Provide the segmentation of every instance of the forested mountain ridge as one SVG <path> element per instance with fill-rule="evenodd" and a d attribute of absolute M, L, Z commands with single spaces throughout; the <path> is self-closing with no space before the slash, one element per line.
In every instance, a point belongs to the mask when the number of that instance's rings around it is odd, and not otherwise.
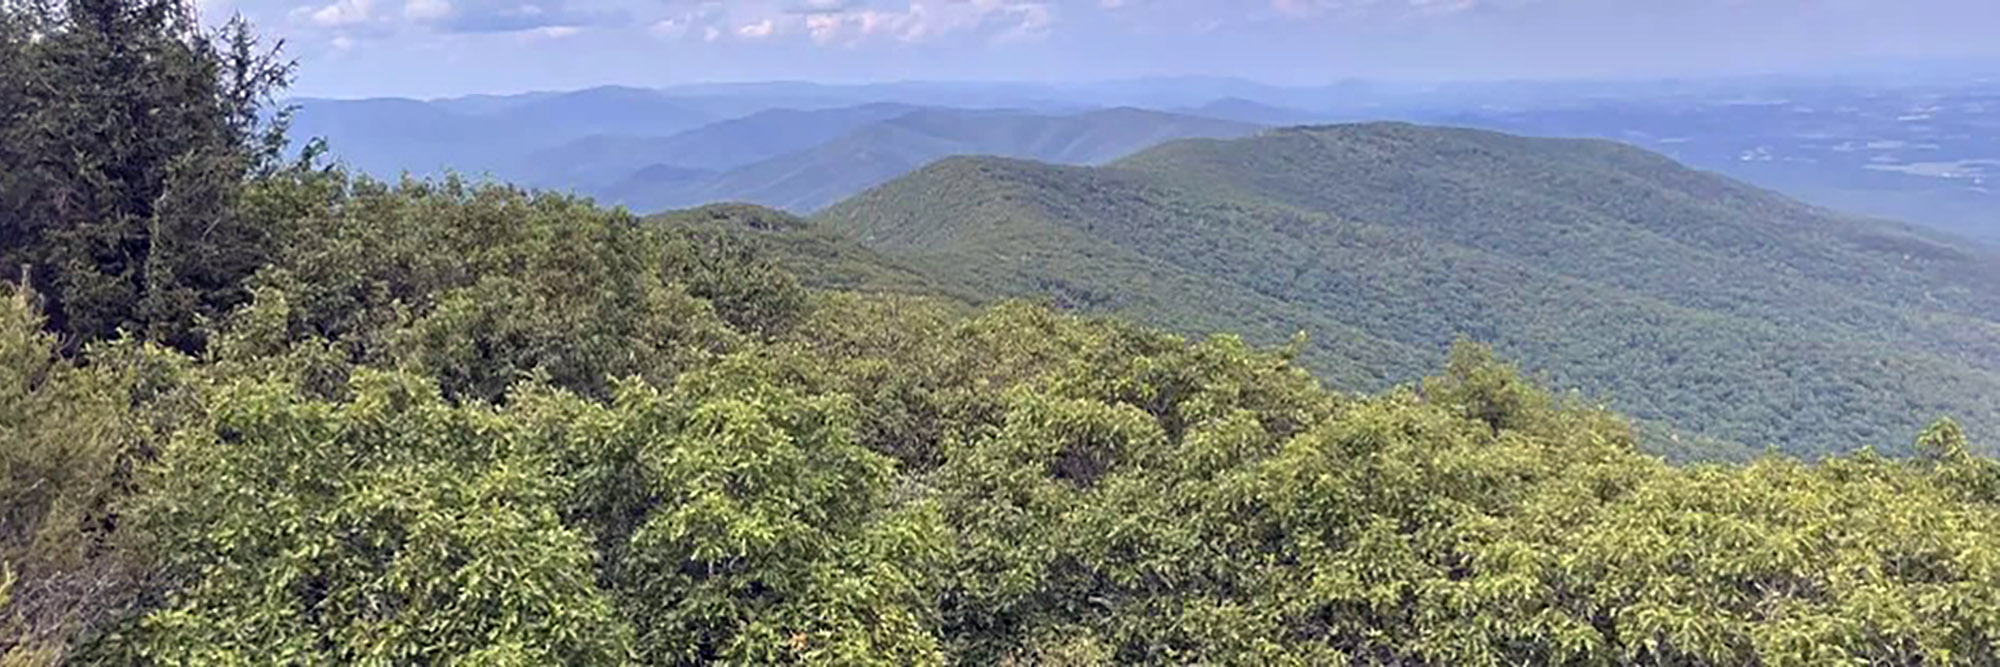
<path fill-rule="evenodd" d="M 572 189 L 591 193 L 641 175 L 641 170 L 654 165 L 707 172 L 720 172 L 801 150 L 829 141 L 863 126 L 917 111 L 918 107 L 903 104 L 883 103 L 818 110 L 770 109 L 662 137 L 644 136 L 595 135 L 533 152 L 502 173 L 523 183 L 553 189 Z"/>
<path fill-rule="evenodd" d="M 342 158 L 378 178 L 394 178 L 404 169 L 435 176 L 441 166 L 527 185 L 599 195 L 616 180 L 654 163 L 713 172 L 729 167 L 697 164 L 711 157 L 769 156 L 809 147 L 792 141 L 785 151 L 765 139 L 791 137 L 829 139 L 856 128 L 842 118 L 878 105 L 954 109 L 1013 109 L 1052 115 L 1128 106 L 1273 126 L 1366 120 L 1395 120 L 1490 129 L 1533 136 L 1609 138 L 1665 153 L 1674 159 L 1831 208 L 1918 223 L 1991 243 L 1996 196 L 1988 187 L 2000 165 L 1996 82 L 1938 70 L 1929 75 L 1850 79 L 1789 76 L 1640 81 L 1464 83 L 1420 85 L 1352 81 L 1324 87 L 1269 86 L 1228 79 L 1160 79 L 1057 86 L 995 82 L 943 82 L 840 86 L 777 82 L 681 86 L 652 90 L 614 87 L 427 100 L 403 99 L 351 100 L 301 99 L 299 138 L 327 137 Z M 685 134 L 722 141 L 666 142 L 670 134 L 691 127 Z M 548 122 L 542 127 L 501 121 L 525 109 L 528 122 Z"/>
<path fill-rule="evenodd" d="M 956 155 L 996 155 L 1071 164 L 1094 164 L 1109 161 L 1171 139 L 1194 137 L 1242 137 L 1262 129 L 1259 125 L 1128 108 L 1118 108 L 1068 115 L 1047 115 L 1004 110 L 925 109 L 861 127 L 828 142 L 733 169 L 708 178 L 663 182 L 641 177 L 612 185 L 601 192 L 602 200 L 644 212 L 722 201 L 749 202 L 796 212 L 811 212 L 941 158 Z"/>
<path fill-rule="evenodd" d="M 1886 443 L 1936 414 L 1960 414 L 1979 433 L 2000 424 L 1987 397 L 1999 390 L 2000 328 L 1995 322 L 2000 264 L 1989 254 L 1902 225 L 1844 218 L 1611 142 L 1528 139 L 1487 132 L 1392 124 L 1285 128 L 1234 141 L 1176 141 L 1094 170 L 999 160 L 950 160 L 842 203 L 817 219 L 944 281 L 1016 296 L 1041 294 L 1190 331 L 1240 330 L 1271 343 L 1303 329 L 1319 342 L 1306 355 L 1312 366 L 1342 386 L 1377 387 L 1407 378 L 1460 334 L 1488 341 L 1561 387 L 1579 389 L 1637 417 L 1667 423 L 1689 435 L 1804 452 L 1839 451 L 1859 442 Z"/>
<path fill-rule="evenodd" d="M 1609 217 L 1678 244 L 1775 267 L 1864 292 L 1895 289 L 1895 296 L 1989 319 L 2000 310 L 2000 255 L 1990 248 L 1912 226 L 1832 213 L 1717 175 L 1689 169 L 1658 154 L 1613 141 L 1528 138 L 1478 130 L 1382 123 L 1292 128 L 1224 146 L 1206 142 L 1172 142 L 1120 161 L 1116 167 L 1173 177 L 1180 183 L 1208 183 L 1307 207 L 1338 207 L 1353 217 L 1373 216 L 1488 245 L 1515 244 L 1522 254 L 1551 252 L 1553 241 L 1525 235 L 1522 225 L 1477 227 L 1468 217 L 1506 221 L 1506 215 L 1556 201 L 1578 211 L 1571 217 Z M 1643 257 L 1663 246 L 1645 242 L 1629 253 Z M 1425 214 L 1417 206 L 1449 207 L 1448 214 Z M 1371 160 L 1394 168 L 1362 169 Z M 1580 268 L 1602 267 L 1600 262 L 1576 262 Z M 1929 287 L 1941 287 L 1949 293 L 1922 294 Z"/>
<path fill-rule="evenodd" d="M 780 265 L 785 273 L 797 277 L 804 286 L 825 290 L 855 291 L 864 293 L 940 297 L 967 303 L 990 299 L 990 295 L 954 291 L 839 234 L 782 211 L 747 204 L 716 204 L 648 216 L 644 221 L 680 232 L 696 242 L 727 248 Z"/>

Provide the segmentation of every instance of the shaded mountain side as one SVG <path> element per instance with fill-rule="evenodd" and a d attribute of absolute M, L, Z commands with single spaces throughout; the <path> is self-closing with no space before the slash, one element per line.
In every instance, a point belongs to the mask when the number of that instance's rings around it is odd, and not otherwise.
<path fill-rule="evenodd" d="M 1061 117 L 1010 111 L 926 109 L 863 127 L 831 141 L 810 148 L 743 166 L 701 181 L 655 180 L 640 174 L 605 188 L 604 200 L 641 210 L 683 207 L 718 201 L 751 202 L 798 212 L 811 212 L 944 157 L 956 155 L 996 155 L 1071 164 L 1103 163 L 1170 139 L 1196 137 L 1243 137 L 1262 129 L 1257 125 L 1121 107 Z"/>
<path fill-rule="evenodd" d="M 1331 121 L 1328 114 L 1318 113 L 1297 109 L 1274 106 L 1253 100 L 1237 97 L 1226 97 L 1197 106 L 1178 110 L 1178 113 L 1272 126 L 1295 126 Z"/>
<path fill-rule="evenodd" d="M 1669 444 L 1676 430 L 1712 451 L 1771 445 L 1817 454 L 1872 442 L 1891 449 L 1936 415 L 1954 414 L 1983 434 L 2000 425 L 1991 397 L 2000 396 L 1996 330 L 1985 286 L 1995 262 L 1906 227 L 1838 217 L 1625 147 L 1605 143 L 1522 139 L 1489 133 L 1380 124 L 1275 131 L 1243 140 L 1176 142 L 1094 170 L 988 158 L 947 160 L 837 205 L 816 218 L 868 246 L 965 290 L 1021 295 L 1076 293 L 1074 304 L 1195 332 L 1240 330 L 1267 344 L 1303 329 L 1314 339 L 1305 361 L 1339 385 L 1366 390 L 1411 378 L 1460 335 L 1486 340 L 1554 383 L 1672 428 L 1651 429 Z"/>
<path fill-rule="evenodd" d="M 618 86 L 602 86 L 547 96 L 503 110 L 489 117 L 505 123 L 507 128 L 525 130 L 527 136 L 550 141 L 593 135 L 668 135 L 701 126 L 718 119 L 689 102 L 665 94 L 658 90 Z"/>
<path fill-rule="evenodd" d="M 650 176 L 638 172 L 651 166 L 719 172 L 808 148 L 831 140 L 866 125 L 910 113 L 919 108 L 900 104 L 883 103 L 830 109 L 770 109 L 667 136 L 596 135 L 535 152 L 521 159 L 513 169 L 519 180 L 536 186 L 591 189 Z"/>
<path fill-rule="evenodd" d="M 686 102 L 652 90 L 610 86 L 575 91 L 500 98 L 473 98 L 458 102 L 428 102 L 394 98 L 353 100 L 301 99 L 289 133 L 298 142 L 325 137 L 338 159 L 370 175 L 391 180 L 405 170 L 427 176 L 449 170 L 476 175 L 489 174 L 534 182 L 520 173 L 522 156 L 592 136 L 667 136 L 711 123 L 717 118 Z"/>
<path fill-rule="evenodd" d="M 659 164 L 655 164 L 643 168 L 611 185 L 592 192 L 594 198 L 608 204 L 624 203 L 645 198 L 654 193 L 667 188 L 693 187 L 717 176 L 717 172 Z M 639 209 L 644 212 L 652 209 Z"/>
<path fill-rule="evenodd" d="M 362 172 L 391 181 L 405 169 L 422 175 L 471 164 L 488 164 L 505 156 L 512 147 L 486 138 L 490 121 L 470 121 L 465 117 L 413 99 L 364 99 L 360 100 L 309 100 L 301 103 L 292 120 L 291 134 L 299 141 L 324 137 L 339 160 Z"/>
<path fill-rule="evenodd" d="M 945 286 L 912 269 L 855 243 L 851 239 L 782 211 L 746 204 L 715 204 L 647 216 L 646 222 L 687 230 L 699 234 L 718 234 L 747 243 L 760 256 L 769 258 L 811 288 L 861 292 L 944 296 L 963 302 L 982 300 L 979 295 Z"/>

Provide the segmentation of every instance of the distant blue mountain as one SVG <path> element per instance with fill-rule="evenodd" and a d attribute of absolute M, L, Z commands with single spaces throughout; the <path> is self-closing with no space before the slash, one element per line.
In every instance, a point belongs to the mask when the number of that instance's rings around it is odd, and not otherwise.
<path fill-rule="evenodd" d="M 723 171 L 819 145 L 866 125 L 917 111 L 919 107 L 890 103 L 881 103 L 819 110 L 770 109 L 663 137 L 604 135 L 587 137 L 529 154 L 508 169 L 511 177 L 524 183 L 544 187 L 588 189 L 628 178 L 651 164 L 695 171 Z"/>
<path fill-rule="evenodd" d="M 610 134 L 654 136 L 670 135 L 718 120 L 703 111 L 657 91 L 636 88 L 606 87 L 562 93 L 541 93 L 503 98 L 488 96 L 429 102 L 394 98 L 353 100 L 295 99 L 299 108 L 291 126 L 294 139 L 326 138 L 335 154 L 344 162 L 363 172 L 387 178 L 406 171 L 430 175 L 449 169 L 471 174 L 501 174 L 524 155 L 585 137 Z"/>
<path fill-rule="evenodd" d="M 1275 127 L 1336 122 L 1395 120 L 1478 127 L 1532 135 L 1598 137 L 1631 143 L 1820 205 L 1932 225 L 1974 238 L 2000 239 L 2000 79 L 1957 74 L 1963 68 L 1896 81 L 1859 73 L 1808 77 L 1769 76 L 1698 79 L 1390 83 L 1361 80 L 1292 88 L 1224 77 L 1174 77 L 1088 83 L 897 82 L 847 85 L 789 82 L 705 84 L 656 89 L 620 87 L 437 99 L 302 100 L 294 125 L 295 138 L 327 137 L 336 155 L 357 170 L 388 178 L 407 170 L 428 176 L 449 169 L 543 187 L 598 194 L 639 205 L 704 203 L 703 197 L 744 198 L 803 211 L 941 155 L 971 152 L 1045 158 L 1049 152 L 1007 139 L 1024 116 L 1061 117 L 1120 107 L 1169 110 L 1183 116 Z M 1129 131 L 1099 122 L 1074 139 L 1134 150 L 1130 137 L 1174 136 L 1145 120 Z M 954 111 L 948 131 L 891 126 L 850 137 L 874 125 L 927 108 Z M 1017 109 L 1015 114 L 969 113 L 994 108 Z"/>
<path fill-rule="evenodd" d="M 716 202 L 748 202 L 799 212 L 813 211 L 949 156 L 980 155 L 1029 159 L 1060 164 L 1101 164 L 1166 141 L 1187 138 L 1238 138 L 1263 130 L 1262 125 L 1131 108 L 1116 108 L 1069 115 L 1046 115 L 1015 111 L 926 109 L 862 127 L 825 143 L 737 168 L 706 179 L 690 181 L 677 174 L 666 183 L 644 172 L 598 191 L 602 199 L 644 212 Z"/>

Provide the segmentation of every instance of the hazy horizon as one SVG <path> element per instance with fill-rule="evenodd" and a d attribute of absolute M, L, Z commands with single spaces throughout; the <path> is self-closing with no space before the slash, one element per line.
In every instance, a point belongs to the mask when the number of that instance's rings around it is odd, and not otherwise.
<path fill-rule="evenodd" d="M 1860 72 L 1925 75 L 1939 69 L 2000 72 L 2000 45 L 1987 27 L 2000 23 L 2000 5 L 1980 0 L 1696 0 L 1666 3 L 1631 0 L 1258 0 L 1247 2 L 1172 0 L 207 0 L 202 11 L 213 19 L 241 12 L 268 38 L 281 38 L 303 69 L 292 93 L 310 97 L 445 97 L 619 85 L 651 88 L 700 83 L 793 81 L 839 84 L 909 81 L 1082 83 L 1140 78 L 1190 76 L 1239 78 L 1277 85 L 1316 85 L 1351 79 L 1398 81 L 1618 80 Z"/>
<path fill-rule="evenodd" d="M 1930 69 L 1914 72 L 1892 68 L 1917 66 L 1884 63 L 1812 70 L 1669 75 L 1591 76 L 1397 77 L 1338 77 L 1321 81 L 1277 82 L 1250 76 L 1169 72 L 1085 79 L 973 78 L 755 78 L 700 80 L 660 83 L 621 80 L 581 81 L 555 86 L 513 87 L 435 92 L 357 91 L 329 91 L 318 93 L 295 85 L 288 97 L 299 99 L 349 100 L 384 98 L 431 100 L 566 93 L 585 90 L 622 88 L 680 93 L 708 93 L 731 87 L 782 86 L 811 86 L 833 89 L 942 86 L 1044 88 L 1082 91 L 1105 85 L 1207 81 L 1248 85 L 1283 91 L 1307 90 L 1352 85 L 1413 90 L 1512 84 L 1558 86 L 1757 83 L 1775 81 L 1810 83 L 1921 84 L 1943 81 L 1962 82 L 2000 81 L 2000 58 L 1991 59 L 1930 61 Z"/>

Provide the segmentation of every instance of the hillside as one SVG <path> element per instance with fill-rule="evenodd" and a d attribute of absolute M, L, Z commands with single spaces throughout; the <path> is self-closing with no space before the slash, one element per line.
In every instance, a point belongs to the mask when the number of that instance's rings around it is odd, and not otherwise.
<path fill-rule="evenodd" d="M 1313 124 L 1329 120 L 1328 115 L 1301 110 L 1268 105 L 1255 100 L 1236 97 L 1218 99 L 1198 106 L 1179 110 L 1178 112 L 1190 115 L 1272 126 L 1292 126 Z"/>
<path fill-rule="evenodd" d="M 717 204 L 647 216 L 647 222 L 686 233 L 686 238 L 708 243 L 739 242 L 745 252 L 772 262 L 807 287 L 872 294 L 943 295 L 968 302 L 976 298 L 971 293 L 955 293 L 922 274 L 861 246 L 847 237 L 810 223 L 789 213 L 752 205 Z"/>
<path fill-rule="evenodd" d="M 1009 111 L 925 109 L 865 127 L 811 148 L 743 166 L 699 182 L 657 182 L 640 175 L 602 190 L 603 199 L 638 210 L 655 210 L 724 201 L 750 202 L 798 212 L 812 211 L 914 170 L 937 159 L 955 155 L 993 155 L 1071 164 L 1098 164 L 1171 139 L 1198 137 L 1228 138 L 1245 136 L 1259 130 L 1257 125 L 1121 107 L 1060 117 Z"/>
<path fill-rule="evenodd" d="M 1821 454 L 1865 442 L 1893 448 L 1929 418 L 1952 413 L 1983 435 L 2000 426 L 1991 398 L 2000 391 L 2000 260 L 1946 239 L 1892 224 L 1842 218 L 1636 149 L 1608 142 L 1520 138 L 1496 133 L 1390 124 L 1283 129 L 1236 141 L 1176 141 L 1095 170 L 995 159 L 950 159 L 823 212 L 818 220 L 947 283 L 1004 294 L 1053 295 L 1059 302 L 1192 331 L 1241 330 L 1267 343 L 1303 330 L 1314 340 L 1306 361 L 1339 386 L 1373 390 L 1417 375 L 1460 335 L 1488 341 L 1555 385 L 1601 399 L 1642 419 L 1670 424 L 1681 437 Z"/>
<path fill-rule="evenodd" d="M 619 87 L 601 87 L 575 91 L 504 98 L 430 102 L 393 98 L 352 100 L 300 99 L 290 135 L 299 141 L 325 137 L 342 161 L 364 173 L 391 179 L 406 170 L 420 175 L 440 173 L 447 169 L 469 174 L 519 178 L 522 156 L 593 136 L 668 136 L 707 124 L 716 119 L 695 105 L 651 90 Z"/>
<path fill-rule="evenodd" d="M 325 137 L 344 163 L 359 171 L 390 179 L 405 170 L 426 174 L 450 166 L 488 162 L 505 155 L 507 148 L 485 140 L 486 124 L 415 100 L 386 98 L 357 100 L 301 100 L 292 124 L 299 141 Z"/>
<path fill-rule="evenodd" d="M 718 172 L 816 146 L 871 123 L 887 120 L 917 110 L 909 105 L 885 103 L 817 110 L 769 109 L 666 136 L 597 135 L 536 151 L 522 158 L 512 171 L 524 183 L 545 187 L 589 189 L 606 186 L 637 176 L 640 170 L 654 166 Z"/>

